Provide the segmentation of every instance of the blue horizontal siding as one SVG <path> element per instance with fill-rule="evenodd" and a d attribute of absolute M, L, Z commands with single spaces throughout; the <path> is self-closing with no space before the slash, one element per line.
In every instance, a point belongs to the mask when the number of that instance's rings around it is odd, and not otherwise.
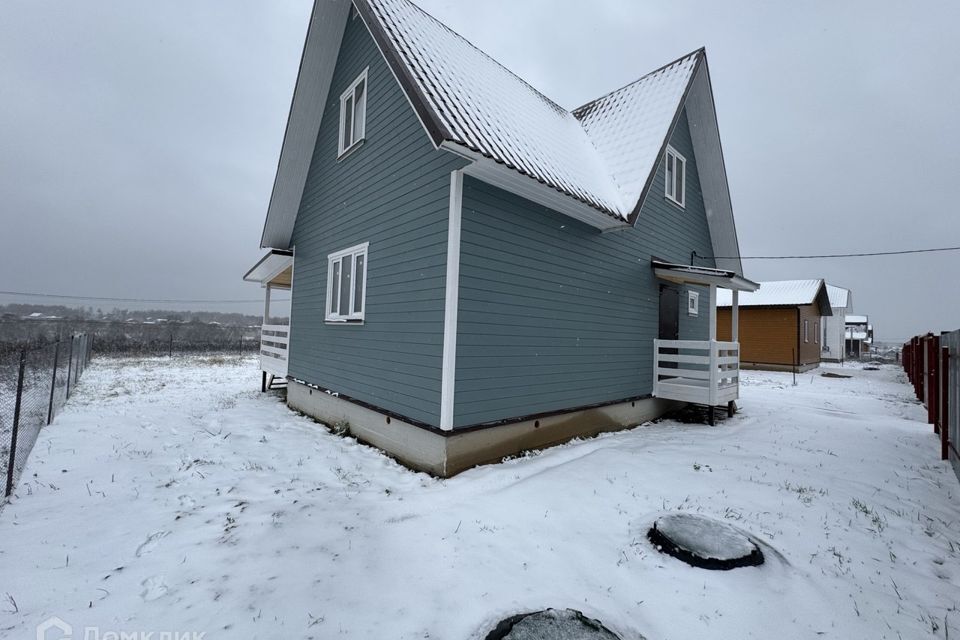
<path fill-rule="evenodd" d="M 687 206 L 681 209 L 665 199 L 662 161 L 635 228 L 601 234 L 595 229 L 515 195 L 468 177 L 464 187 L 455 408 L 454 425 L 459 427 L 649 394 L 652 389 L 652 347 L 658 331 L 659 284 L 650 267 L 651 257 L 687 264 L 693 250 L 704 256 L 713 254 L 687 118 L 683 113 L 670 143 L 688 159 Z M 680 287 L 680 333 L 685 340 L 708 338 L 708 292 L 701 288 L 700 313 L 696 318 L 687 314 L 687 288 Z M 710 259 L 697 264 L 713 267 Z"/>
<path fill-rule="evenodd" d="M 293 235 L 295 258 L 289 374 L 294 377 L 428 424 L 438 425 L 439 418 L 450 172 L 466 164 L 453 155 L 434 148 L 360 18 L 347 23 Z M 327 254 L 368 241 L 366 315 L 364 325 L 325 324 Z M 368 66 L 366 139 L 360 147 L 338 162 L 339 95 Z"/>

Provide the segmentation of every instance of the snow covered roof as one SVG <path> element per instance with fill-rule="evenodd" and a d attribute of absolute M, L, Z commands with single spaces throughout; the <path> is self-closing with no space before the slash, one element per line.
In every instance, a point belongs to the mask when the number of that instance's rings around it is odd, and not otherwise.
<path fill-rule="evenodd" d="M 463 172 L 603 229 L 635 224 L 666 144 L 685 106 L 688 113 L 705 203 L 711 214 L 709 222 L 716 256 L 731 256 L 723 265 L 741 273 L 738 247 L 704 49 L 696 50 L 620 89 L 569 112 L 408 0 L 353 0 L 356 8 L 436 147 L 453 151 L 473 161 Z M 344 0 L 315 0 L 276 180 L 261 245 L 287 249 L 309 164 L 350 4 Z"/>
<path fill-rule="evenodd" d="M 824 281 L 820 278 L 811 280 L 795 280 L 760 282 L 760 287 L 757 291 L 741 293 L 738 299 L 739 306 L 744 307 L 779 306 L 798 306 L 811 304 L 815 302 L 819 304 L 822 315 L 832 315 Z M 717 306 L 722 307 L 732 307 L 732 292 L 720 288 L 717 292 Z"/>
<path fill-rule="evenodd" d="M 863 315 L 845 315 L 845 324 L 867 324 L 868 320 L 867 316 Z"/>
<path fill-rule="evenodd" d="M 840 287 L 828 284 L 827 285 L 827 290 L 830 303 L 832 308 L 844 308 L 848 307 L 850 296 L 850 290 Z"/>
<path fill-rule="evenodd" d="M 724 289 L 743 291 L 756 291 L 760 284 L 739 276 L 737 272 L 705 267 L 670 263 L 657 260 L 651 260 L 651 265 L 657 278 L 681 284 L 708 285 L 715 285 Z"/>

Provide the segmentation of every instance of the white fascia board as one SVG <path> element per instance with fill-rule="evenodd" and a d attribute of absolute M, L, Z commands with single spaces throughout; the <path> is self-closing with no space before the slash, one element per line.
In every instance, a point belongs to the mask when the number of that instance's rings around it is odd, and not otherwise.
<path fill-rule="evenodd" d="M 605 231 L 629 227 L 626 220 L 613 217 L 577 200 L 572 197 L 504 165 L 455 143 L 443 141 L 441 148 L 470 160 L 471 164 L 462 169 L 465 174 L 558 212 L 598 229 Z"/>
<path fill-rule="evenodd" d="M 690 130 L 711 238 L 714 256 L 721 256 L 715 260 L 717 268 L 734 271 L 739 274 L 743 274 L 737 235 L 714 102 L 707 62 L 705 58 L 693 80 L 685 104 L 690 125 Z"/>
<path fill-rule="evenodd" d="M 289 247 L 312 156 L 328 95 L 347 19 L 352 5 L 350 0 L 315 0 L 307 32 L 297 80 L 294 91 L 276 176 L 261 240 L 261 246 L 285 249 Z"/>

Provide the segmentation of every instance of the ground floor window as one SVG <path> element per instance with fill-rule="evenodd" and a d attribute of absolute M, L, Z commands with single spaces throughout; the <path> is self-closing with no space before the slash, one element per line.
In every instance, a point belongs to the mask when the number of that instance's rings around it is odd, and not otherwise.
<path fill-rule="evenodd" d="M 364 319 L 368 242 L 328 255 L 328 265 L 326 317 L 327 322 L 362 322 Z"/>

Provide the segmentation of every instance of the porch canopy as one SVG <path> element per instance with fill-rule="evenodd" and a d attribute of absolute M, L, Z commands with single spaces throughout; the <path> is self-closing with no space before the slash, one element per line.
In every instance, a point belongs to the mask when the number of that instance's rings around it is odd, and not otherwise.
<path fill-rule="evenodd" d="M 759 289 L 760 285 L 739 275 L 733 271 L 704 267 L 671 263 L 654 259 L 651 262 L 656 278 L 674 283 L 709 287 L 710 340 L 716 340 L 717 326 L 717 300 L 716 291 L 717 287 L 732 290 L 732 312 L 731 341 L 738 342 L 738 291 L 755 291 Z"/>
<path fill-rule="evenodd" d="M 678 284 L 709 287 L 709 340 L 654 340 L 653 397 L 707 405 L 709 409 L 709 422 L 713 425 L 713 407 L 725 404 L 732 415 L 739 393 L 738 291 L 756 291 L 760 285 L 745 278 L 732 271 L 652 260 L 651 265 L 658 279 Z M 730 342 L 717 341 L 717 287 L 731 289 L 733 298 Z"/>
<path fill-rule="evenodd" d="M 260 283 L 265 290 L 263 318 L 261 330 L 261 338 L 260 357 L 261 369 L 264 373 L 262 387 L 265 391 L 268 385 L 267 374 L 271 376 L 271 384 L 274 377 L 285 378 L 287 374 L 288 351 L 290 334 L 289 324 L 271 324 L 271 290 L 290 290 L 292 286 L 292 275 L 294 260 L 292 251 L 274 249 L 262 257 L 243 277 L 243 281 Z"/>
<path fill-rule="evenodd" d="M 274 249 L 263 256 L 243 277 L 243 281 L 259 283 L 263 286 L 279 289 L 290 289 L 292 280 L 293 255 L 291 251 Z"/>

